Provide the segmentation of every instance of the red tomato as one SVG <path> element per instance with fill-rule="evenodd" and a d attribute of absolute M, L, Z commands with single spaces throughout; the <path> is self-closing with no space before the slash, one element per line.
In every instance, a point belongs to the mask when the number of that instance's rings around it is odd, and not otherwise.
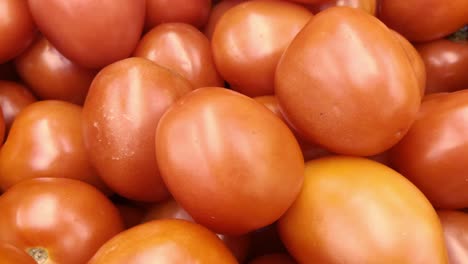
<path fill-rule="evenodd" d="M 449 261 L 450 264 L 461 264 L 468 263 L 468 254 L 467 256 L 468 248 L 468 214 L 463 212 L 453 211 L 438 211 L 438 213 L 444 232 L 446 246 L 448 251 Z"/>
<path fill-rule="evenodd" d="M 176 219 L 165 219 L 152 221 L 135 227 L 125 231 L 114 237 L 101 247 L 88 264 L 117 264 L 140 263 L 178 263 L 231 264 L 238 263 L 226 247 L 215 234 L 202 226 L 188 221 Z"/>
<path fill-rule="evenodd" d="M 3 114 L 0 109 L 0 145 L 2 145 L 5 138 L 6 130 L 5 120 Z"/>
<path fill-rule="evenodd" d="M 376 13 L 377 0 L 325 0 L 311 7 L 313 12 L 317 13 L 334 6 L 345 6 L 362 9 L 363 10 L 372 15 L 375 15 Z"/>
<path fill-rule="evenodd" d="M 36 101 L 36 99 L 30 91 L 24 86 L 20 84 L 15 82 L 5 81 L 0 81 L 0 107 L 2 111 L 6 126 L 7 134 L 10 129 L 11 125 L 16 117 L 23 108 L 32 103 Z"/>
<path fill-rule="evenodd" d="M 173 22 L 178 22 L 190 24 L 198 28 L 202 28 L 206 23 L 210 13 L 211 5 L 211 0 L 146 0 L 146 28 L 150 29 L 162 23 Z"/>
<path fill-rule="evenodd" d="M 404 49 L 393 33 L 374 17 L 358 9 L 346 7 L 332 7 L 316 15 L 295 38 L 282 56 L 277 68 L 275 78 L 275 91 L 281 107 L 286 117 L 293 125 L 309 142 L 318 144 L 331 152 L 350 155 L 369 156 L 381 153 L 395 144 L 403 137 L 416 117 L 421 98 L 417 77 Z"/>
<path fill-rule="evenodd" d="M 20 54 L 33 40 L 36 30 L 33 20 L 29 11 L 27 0 L 0 0 L 0 13 L 2 18 L 0 21 L 0 34 L 1 38 L 0 45 L 0 64 L 4 63 Z"/>
<path fill-rule="evenodd" d="M 302 6 L 282 1 L 247 1 L 230 9 L 219 19 L 212 37 L 212 50 L 216 65 L 222 77 L 230 84 L 233 89 L 249 96 L 270 95 L 274 93 L 274 73 L 281 55 L 287 46 L 312 16 L 312 13 Z"/>
<path fill-rule="evenodd" d="M 145 0 L 102 0 L 98 1 L 90 0 L 28 0 L 30 10 L 39 29 L 52 44 L 64 56 L 82 66 L 89 68 L 101 68 L 109 64 L 130 56 L 137 44 L 143 29 L 145 16 Z"/>
<path fill-rule="evenodd" d="M 423 101 L 418 118 L 407 134 L 391 151 L 392 162 L 397 169 L 423 191 L 435 207 L 446 209 L 464 208 L 468 206 L 468 180 L 468 172 L 466 168 L 468 161 L 468 125 L 465 121 L 468 117 L 468 91 L 460 91 L 455 93 L 437 95 Z"/>
<path fill-rule="evenodd" d="M 219 20 L 224 14 L 227 11 L 238 4 L 247 1 L 245 0 L 223 0 L 218 3 L 214 5 L 212 9 L 204 30 L 205 35 L 211 40 L 215 27 L 217 24 Z"/>
<path fill-rule="evenodd" d="M 92 163 L 98 171 L 102 179 L 107 183 L 110 188 L 123 197 L 134 200 L 147 201 L 160 201 L 169 195 L 159 174 L 156 162 L 154 143 L 154 135 L 159 119 L 169 106 L 184 94 L 193 89 L 188 81 L 176 74 L 148 60 L 141 58 L 129 58 L 110 65 L 99 72 L 90 87 L 83 109 L 83 130 L 85 143 Z"/>
<path fill-rule="evenodd" d="M 180 23 L 166 23 L 155 27 L 145 35 L 138 45 L 134 53 L 135 56 L 145 58 L 155 62 L 159 65 L 165 67 L 178 73 L 187 79 L 196 88 L 208 86 L 224 86 L 224 81 L 220 76 L 214 64 L 209 40 L 197 29 L 191 25 Z"/>
<path fill-rule="evenodd" d="M 117 209 L 102 193 L 90 185 L 72 179 L 56 178 L 41 178 L 37 179 L 27 180 L 12 187 L 0 197 L 0 240 L 11 244 L 29 253 L 39 263 L 55 263 L 82 264 L 87 262 L 103 243 L 123 230 L 123 225 Z"/>
<path fill-rule="evenodd" d="M 268 254 L 270 255 L 266 255 L 256 258 L 248 263 L 249 264 L 296 264 L 296 262 L 289 256 L 285 254 Z"/>
<path fill-rule="evenodd" d="M 420 42 L 434 40 L 449 35 L 468 23 L 468 2 L 465 0 L 427 0 L 423 1 L 419 0 L 380 0 L 379 12 L 378 16 L 387 26 L 399 32 L 409 40 L 413 42 Z"/>
<path fill-rule="evenodd" d="M 218 233 L 234 235 L 241 235 L 272 223 L 281 216 L 294 200 L 301 188 L 304 164 L 299 145 L 288 127 L 276 116 L 262 105 L 254 100 L 238 93 L 224 88 L 199 88 L 176 102 L 162 117 L 156 132 L 156 157 L 163 179 L 172 195 L 187 212 L 198 222 Z"/>
<path fill-rule="evenodd" d="M 404 177 L 393 170 L 379 163 L 362 158 L 335 156 L 320 159 L 306 163 L 305 180 L 301 193 L 294 203 L 278 222 L 280 236 L 291 254 L 300 263 L 319 263 L 336 264 L 345 262 L 349 264 L 375 263 L 384 264 L 441 264 L 448 263 L 441 225 L 434 209 L 424 195 Z"/>
<path fill-rule="evenodd" d="M 97 71 L 86 69 L 67 59 L 53 47 L 47 39 L 41 37 L 15 60 L 16 68 L 23 81 L 32 89 L 32 91 L 42 99 L 54 99 L 67 101 L 81 105 L 84 101 L 91 83 Z"/>
<path fill-rule="evenodd" d="M 97 187 L 104 192 L 109 193 L 108 189 L 99 177 L 90 162 L 84 144 L 81 129 L 82 108 L 69 102 L 47 100 L 34 103 L 28 106 L 17 116 L 6 141 L 0 151 L 0 190 L 5 190 L 25 179 L 43 177 L 58 177 L 71 178 L 87 182 Z"/>
<path fill-rule="evenodd" d="M 0 260 L 0 264 L 37 264 L 37 262 L 30 256 L 25 252 L 11 245 L 4 242 L 0 242 L 0 254 L 1 258 Z"/>

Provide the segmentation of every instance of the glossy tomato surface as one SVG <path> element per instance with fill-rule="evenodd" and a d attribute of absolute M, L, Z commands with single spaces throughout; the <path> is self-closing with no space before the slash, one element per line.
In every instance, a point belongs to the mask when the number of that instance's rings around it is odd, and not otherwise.
<path fill-rule="evenodd" d="M 84 140 L 92 163 L 96 168 L 104 181 L 108 184 L 110 188 L 123 197 L 135 200 L 148 201 L 160 201 L 169 195 L 159 174 L 155 155 L 154 136 L 159 119 L 169 106 L 186 93 L 193 89 L 188 81 L 176 74 L 148 60 L 141 58 L 129 58 L 110 65 L 101 70 L 92 83 L 83 108 L 83 128 Z"/>
<path fill-rule="evenodd" d="M 443 211 L 438 211 L 438 213 L 444 232 L 446 246 L 448 251 L 449 259 L 449 264 L 461 264 L 468 263 L 468 213 L 458 211 L 442 210 Z"/>
<path fill-rule="evenodd" d="M 326 1 L 322 1 L 319 3 L 311 6 L 311 7 L 314 13 L 317 13 L 334 6 L 345 6 L 362 9 L 363 10 L 372 15 L 376 15 L 377 4 L 377 0 L 324 0 Z"/>
<path fill-rule="evenodd" d="M 283 1 L 247 1 L 230 9 L 219 19 L 212 37 L 212 49 L 216 65 L 221 75 L 231 86 L 235 90 L 250 96 L 270 95 L 274 93 L 273 81 L 276 66 L 281 55 L 287 46 L 313 15 L 304 7 Z"/>
<path fill-rule="evenodd" d="M 368 156 L 380 153 L 397 143 L 407 131 L 416 117 L 421 98 L 417 77 L 406 53 L 399 41 L 388 28 L 374 17 L 358 9 L 347 7 L 332 7 L 316 15 L 304 28 L 291 43 L 283 55 L 276 70 L 275 81 L 275 92 L 285 116 L 292 124 L 309 142 L 317 144 L 332 152 L 350 155 Z"/>
<path fill-rule="evenodd" d="M 319 263 L 336 264 L 345 262 L 351 264 L 357 263 L 402 264 L 448 264 L 441 225 L 434 209 L 426 198 L 417 188 L 401 175 L 382 164 L 363 158 L 339 156 L 334 156 L 306 162 L 305 182 L 299 197 L 280 220 L 278 225 L 280 236 L 291 254 L 299 263 Z"/>
<path fill-rule="evenodd" d="M 224 14 L 227 11 L 236 5 L 246 1 L 247 0 L 222 0 L 215 4 L 211 10 L 207 23 L 204 28 L 204 32 L 207 37 L 211 40 L 214 30 L 219 20 Z"/>
<path fill-rule="evenodd" d="M 143 29 L 145 17 L 145 0 L 103 0 L 99 1 L 89 0 L 28 0 L 31 13 L 39 29 L 50 42 L 66 57 L 84 67 L 91 68 L 101 68 L 109 64 L 125 58 L 131 55 L 139 40 Z"/>
<path fill-rule="evenodd" d="M 60 263 L 79 264 L 86 263 L 99 248 L 106 241 L 123 230 L 123 224 L 117 209 L 103 194 L 90 185 L 71 179 L 49 178 L 42 178 L 24 181 L 12 187 L 0 197 L 0 240 L 7 242 L 32 255 L 38 263 Z"/>
<path fill-rule="evenodd" d="M 0 107 L 2 111 L 6 126 L 6 130 L 9 131 L 12 124 L 17 115 L 21 112 L 22 109 L 28 105 L 37 101 L 35 97 L 30 91 L 30 90 L 23 85 L 19 83 L 10 81 L 0 81 Z"/>
<path fill-rule="evenodd" d="M 37 262 L 29 255 L 25 252 L 15 247 L 10 244 L 4 242 L 0 242 L 0 264 L 37 264 Z"/>
<path fill-rule="evenodd" d="M 190 24 L 198 28 L 202 28 L 206 23 L 210 13 L 211 5 L 212 0 L 146 0 L 146 28 L 150 29 L 162 23 L 173 22 L 178 22 Z"/>
<path fill-rule="evenodd" d="M 299 145 L 288 127 L 274 114 L 258 102 L 239 93 L 222 88 L 209 87 L 198 89 L 180 99 L 164 114 L 158 126 L 156 134 L 156 157 L 163 179 L 174 198 L 195 220 L 218 233 L 234 235 L 241 235 L 272 223 L 288 208 L 298 194 L 302 183 L 304 164 Z"/>
<path fill-rule="evenodd" d="M 204 227 L 194 223 L 183 220 L 175 219 L 166 219 L 153 221 L 134 227 L 119 234 L 103 245 L 88 264 L 121 264 L 154 263 L 178 263 L 231 264 L 238 263 L 226 247 L 216 235 Z"/>

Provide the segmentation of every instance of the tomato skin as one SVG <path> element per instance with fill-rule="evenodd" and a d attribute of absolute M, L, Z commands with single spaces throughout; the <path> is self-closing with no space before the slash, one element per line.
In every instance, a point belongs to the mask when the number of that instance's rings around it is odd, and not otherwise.
<path fill-rule="evenodd" d="M 379 11 L 378 18 L 389 27 L 399 32 L 406 38 L 412 42 L 423 42 L 438 39 L 449 35 L 468 23 L 468 3 L 464 0 L 453 0 L 449 1 L 441 0 L 380 0 Z"/>
<path fill-rule="evenodd" d="M 9 244 L 4 242 L 0 242 L 0 254 L 1 258 L 0 260 L 0 264 L 37 264 L 37 262 L 30 256 L 25 252 Z"/>
<path fill-rule="evenodd" d="M 198 88 L 176 102 L 162 117 L 156 132 L 156 156 L 164 182 L 175 199 L 196 221 L 218 233 L 233 235 L 241 235 L 272 223 L 286 210 L 295 198 L 301 187 L 304 163 L 299 146 L 291 131 L 281 120 L 262 105 L 250 98 L 231 90 L 215 87 Z"/>
<path fill-rule="evenodd" d="M 211 0 L 146 0 L 146 29 L 149 30 L 162 23 L 175 22 L 185 23 L 190 24 L 198 28 L 202 28 L 206 23 L 210 13 L 211 5 Z"/>
<path fill-rule="evenodd" d="M 36 32 L 36 28 L 28 7 L 27 0 L 0 0 L 0 13 L 2 14 L 2 18 L 0 21 L 0 36 L 2 36 L 2 40 L 0 43 L 0 64 L 4 63 L 12 59 L 24 51 L 33 40 Z"/>
<path fill-rule="evenodd" d="M 154 146 L 154 135 L 159 119 L 169 106 L 184 94 L 194 89 L 189 82 L 180 76 L 148 60 L 141 58 L 129 58 L 110 65 L 101 70 L 91 84 L 83 109 L 83 119 L 82 126 L 85 144 L 91 161 L 104 181 L 113 191 L 126 198 L 133 200 L 153 202 L 162 200 L 168 197 L 168 192 L 160 176 L 156 162 Z"/>
<path fill-rule="evenodd" d="M 32 103 L 37 101 L 34 95 L 23 85 L 19 83 L 8 81 L 0 81 L 0 107 L 2 111 L 5 122 L 7 134 L 10 129 L 11 125 L 16 117 L 23 108 Z"/>
<path fill-rule="evenodd" d="M 275 91 L 282 110 L 286 117 L 298 131 L 304 137 L 311 143 L 315 143 L 334 153 L 361 156 L 370 156 L 383 152 L 398 142 L 409 128 L 416 117 L 421 99 L 417 78 L 413 71 L 412 66 L 402 46 L 390 30 L 374 17 L 358 9 L 347 7 L 332 7 L 316 15 L 295 38 L 284 53 L 276 69 L 275 82 Z"/>
<path fill-rule="evenodd" d="M 157 220 L 142 224 L 127 230 L 110 239 L 107 243 L 103 245 L 95 255 L 87 264 L 94 264 L 163 263 L 180 263 L 233 264 L 238 263 L 229 251 L 216 235 L 204 227 L 200 225 L 187 221 L 178 219 L 166 219 L 162 220 Z"/>
<path fill-rule="evenodd" d="M 448 263 L 441 225 L 434 209 L 426 198 L 417 188 L 401 175 L 384 165 L 367 159 L 355 157 L 335 156 L 311 161 L 306 163 L 305 181 L 301 193 L 294 203 L 278 222 L 278 227 L 281 238 L 291 254 L 300 263 L 324 263 L 331 264 L 345 262 L 350 264 L 365 263 L 411 264 Z"/>
<path fill-rule="evenodd" d="M 445 39 L 442 39 L 416 45 L 416 47 L 425 65 L 427 72 L 427 79 L 426 94 L 442 92 L 451 92 L 468 88 L 468 75 L 466 74 L 468 67 L 468 41 L 456 42 Z"/>
<path fill-rule="evenodd" d="M 45 38 L 41 37 L 19 56 L 15 60 L 16 69 L 21 78 L 32 90 L 32 91 L 42 99 L 62 100 L 77 104 L 82 105 L 84 101 L 91 82 L 98 71 L 86 69 L 67 59 Z"/>
<path fill-rule="evenodd" d="M 86 263 L 104 242 L 123 230 L 123 225 L 118 211 L 107 197 L 90 185 L 76 180 L 60 178 L 42 178 L 23 181 L 6 191 L 0 198 L 0 239 L 17 247 L 22 250 L 27 251 L 33 248 L 42 248 L 48 252 L 49 263 L 60 263 L 79 264 Z"/>
<path fill-rule="evenodd" d="M 222 77 L 231 85 L 232 89 L 252 97 L 274 94 L 274 73 L 281 55 L 291 41 L 313 15 L 305 7 L 284 1 L 247 1 L 230 9 L 219 19 L 212 37 L 212 50 L 216 66 Z"/>
<path fill-rule="evenodd" d="M 376 15 L 377 4 L 377 0 L 328 0 L 311 6 L 312 10 L 315 14 L 322 11 L 334 6 L 345 6 L 362 9 L 363 10 L 372 15 Z"/>
<path fill-rule="evenodd" d="M 222 16 L 227 11 L 236 5 L 246 1 L 247 0 L 223 0 L 218 3 L 214 5 L 211 11 L 206 26 L 205 24 L 204 32 L 208 39 L 211 40 L 214 32 L 214 30 L 219 20 Z"/>
<path fill-rule="evenodd" d="M 463 212 L 457 211 L 446 210 L 442 210 L 437 212 L 442 225 L 444 232 L 446 246 L 448 251 L 449 261 L 450 264 L 460 264 L 467 263 L 468 257 L 466 253 L 468 249 L 468 214 Z"/>
<path fill-rule="evenodd" d="M 296 264 L 296 262 L 289 256 L 285 254 L 268 254 L 270 255 L 266 255 L 256 258 L 248 263 L 249 264 Z"/>
<path fill-rule="evenodd" d="M 142 57 L 150 60 L 162 66 L 172 70 L 178 73 L 188 80 L 196 88 L 208 86 L 224 86 L 224 81 L 220 76 L 214 64 L 210 43 L 206 36 L 197 29 L 189 24 L 179 23 L 165 23 L 155 27 L 142 38 L 133 54 L 137 57 Z"/>
<path fill-rule="evenodd" d="M 465 191 L 468 187 L 466 166 L 468 154 L 468 126 L 465 121 L 467 117 L 468 101 L 468 91 L 463 90 L 457 92 L 442 94 L 434 94 L 431 98 L 423 100 L 418 118 L 407 134 L 391 151 L 392 163 L 397 170 L 409 179 L 422 190 L 436 208 L 445 209 L 451 209 L 464 208 L 468 206 L 468 193 Z"/>
<path fill-rule="evenodd" d="M 122 59 L 129 57 L 138 43 L 143 29 L 145 17 L 145 0 L 123 0 L 119 1 L 109 0 L 96 1 L 92 0 L 27 0 L 33 17 L 39 29 L 44 35 L 65 57 L 86 68 L 98 69 Z"/>

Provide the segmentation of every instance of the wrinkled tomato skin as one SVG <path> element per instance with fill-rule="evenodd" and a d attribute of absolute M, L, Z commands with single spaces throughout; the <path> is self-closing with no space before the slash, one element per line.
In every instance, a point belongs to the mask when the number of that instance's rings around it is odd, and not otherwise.
<path fill-rule="evenodd" d="M 227 11 L 233 7 L 241 3 L 247 1 L 245 0 L 223 0 L 218 3 L 214 5 L 211 11 L 206 25 L 204 28 L 204 32 L 208 39 L 212 40 L 212 36 L 215 28 L 219 20 L 224 14 Z"/>
<path fill-rule="evenodd" d="M 468 88 L 468 41 L 456 42 L 445 39 L 441 39 L 430 42 L 418 44 L 416 47 L 425 65 L 427 73 L 427 79 L 426 94 L 444 92 L 451 92 Z"/>
<path fill-rule="evenodd" d="M 134 53 L 135 57 L 142 57 L 150 60 L 160 65 L 176 72 L 188 80 L 195 88 L 211 86 L 224 86 L 224 81 L 220 76 L 214 64 L 210 43 L 206 36 L 193 26 L 182 23 L 164 23 L 154 28 L 144 36 L 138 45 Z"/>
<path fill-rule="evenodd" d="M 206 87 L 197 89 L 179 100 L 164 114 L 158 126 L 156 134 L 156 157 L 163 179 L 174 198 L 196 221 L 219 233 L 233 235 L 241 235 L 273 223 L 290 205 L 300 189 L 303 175 L 303 158 L 298 144 L 292 132 L 280 119 L 265 107 L 251 98 L 227 89 L 216 87 Z"/>
<path fill-rule="evenodd" d="M 319 263 L 336 264 L 345 262 L 351 264 L 373 263 L 390 264 L 447 264 L 447 254 L 444 243 L 442 227 L 434 209 L 428 200 L 414 185 L 401 175 L 384 165 L 364 158 L 340 156 L 333 156 L 306 162 L 305 180 L 301 193 L 294 203 L 278 222 L 279 233 L 290 254 L 300 263 Z"/>
<path fill-rule="evenodd" d="M 128 58 L 105 67 L 96 77 L 91 84 L 83 109 L 83 117 L 82 126 L 85 144 L 91 161 L 106 184 L 114 191 L 124 197 L 132 200 L 152 202 L 163 200 L 169 195 L 159 173 L 155 155 L 154 142 L 154 135 L 159 119 L 171 104 L 183 95 L 193 89 L 189 82 L 180 76 L 148 60 L 141 58 Z"/>
<path fill-rule="evenodd" d="M 90 185 L 76 180 L 60 178 L 42 178 L 27 180 L 12 187 L 0 197 L 0 239 L 28 252 L 32 249 L 43 249 L 47 251 L 48 259 L 45 263 L 60 263 L 79 264 L 86 263 L 99 248 L 103 244 L 113 236 L 123 231 L 123 225 L 118 211 L 112 203 L 99 191 Z"/>
<path fill-rule="evenodd" d="M 10 244 L 4 242 L 0 242 L 0 264 L 37 264 L 37 262 L 30 256 L 25 252 L 15 247 Z"/>
<path fill-rule="evenodd" d="M 289 256 L 285 254 L 268 254 L 270 255 L 266 255 L 253 259 L 255 260 L 251 260 L 248 264 L 296 264 L 296 262 Z"/>
<path fill-rule="evenodd" d="M 363 10 L 368 13 L 372 15 L 376 15 L 377 4 L 377 0 L 325 0 L 327 1 L 322 1 L 321 3 L 314 5 L 311 6 L 311 9 L 314 13 L 315 14 L 334 6 L 345 6 L 362 9 Z"/>
<path fill-rule="evenodd" d="M 149 30 L 158 25 L 164 23 L 173 22 L 177 22 L 190 24 L 198 28 L 202 28 L 207 22 L 211 8 L 211 0 L 146 0 L 146 29 Z"/>
<path fill-rule="evenodd" d="M 40 31 L 52 44 L 65 57 L 86 68 L 99 69 L 114 62 L 129 57 L 135 48 L 141 36 L 143 30 L 145 17 L 145 0 L 103 0 L 99 1 L 89 0 L 28 0 L 31 13 Z"/>
<path fill-rule="evenodd" d="M 393 146 L 402 138 L 416 118 L 421 99 L 421 95 L 416 74 L 406 53 L 399 41 L 389 29 L 376 18 L 358 9 L 347 7 L 332 7 L 316 15 L 301 31 L 291 43 L 283 55 L 276 70 L 275 81 L 275 92 L 282 110 L 288 120 L 307 141 L 314 143 L 334 153 L 361 156 L 370 156 L 383 152 Z"/>
<path fill-rule="evenodd" d="M 48 40 L 43 37 L 41 37 L 19 56 L 15 60 L 16 70 L 23 80 L 37 96 L 44 100 L 50 99 L 67 101 L 75 104 L 82 105 L 84 101 L 91 83 L 97 71 L 84 68 L 69 60 L 56 50 Z"/>
<path fill-rule="evenodd" d="M 148 222 L 127 230 L 114 237 L 101 247 L 88 264 L 116 264 L 139 263 L 175 263 L 236 264 L 238 263 L 234 257 L 227 248 L 216 235 L 204 227 L 200 225 L 187 221 L 178 219 L 164 219 Z"/>
<path fill-rule="evenodd" d="M 24 107 L 37 101 L 34 95 L 23 85 L 19 83 L 8 81 L 0 81 L 0 107 L 2 111 L 6 126 L 7 134 L 14 120 Z"/>
<path fill-rule="evenodd" d="M 313 15 L 305 7 L 284 1 L 247 1 L 228 10 L 219 20 L 215 28 L 212 39 L 212 50 L 216 66 L 221 75 L 230 85 L 232 89 L 252 97 L 274 94 L 274 73 L 281 55 L 291 41 Z"/>
<path fill-rule="evenodd" d="M 468 154 L 468 127 L 466 123 L 468 106 L 468 91 L 463 90 L 457 92 L 441 94 L 432 94 L 430 98 L 423 100 L 418 118 L 404 138 L 391 150 L 392 163 L 397 170 L 409 179 L 422 190 L 436 208 L 443 209 L 454 209 L 468 207 L 468 195 L 466 191 L 468 187 L 466 167 Z"/>
<path fill-rule="evenodd" d="M 468 250 L 468 215 L 466 212 L 446 210 L 442 210 L 437 212 L 442 225 L 444 231 L 445 243 L 448 251 L 449 261 L 450 264 L 461 264 L 468 263 L 468 257 L 466 253 Z"/>
<path fill-rule="evenodd" d="M 441 0 L 380 0 L 379 7 L 378 18 L 389 27 L 397 31 L 407 38 L 410 42 L 425 42 L 441 38 L 449 35 L 468 23 L 468 3 L 464 0 L 453 0 L 449 1 Z"/>

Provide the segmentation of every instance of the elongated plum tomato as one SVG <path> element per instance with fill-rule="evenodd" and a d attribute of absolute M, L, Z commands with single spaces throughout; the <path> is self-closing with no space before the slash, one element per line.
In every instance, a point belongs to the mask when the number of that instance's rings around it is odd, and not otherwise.
<path fill-rule="evenodd" d="M 190 24 L 198 28 L 202 28 L 206 23 L 210 13 L 211 5 L 212 0 L 146 0 L 146 29 L 150 29 L 162 23 L 173 22 L 177 22 Z"/>
<path fill-rule="evenodd" d="M 24 108 L 16 118 L 12 126 L 8 137 L 0 152 L 0 189 L 4 191 L 19 182 L 28 178 L 49 177 L 71 178 L 84 181 L 97 187 L 105 193 L 109 193 L 109 191 L 92 166 L 85 149 L 81 128 L 82 108 L 74 104 L 62 101 L 46 100 L 33 103 Z"/>
<path fill-rule="evenodd" d="M 0 260 L 0 264 L 37 264 L 37 262 L 29 255 L 24 251 L 19 249 L 12 245 L 4 242 L 0 242 L 0 254 L 1 258 Z"/>
<path fill-rule="evenodd" d="M 305 181 L 301 193 L 294 203 L 278 222 L 280 236 L 291 254 L 300 263 L 319 263 L 336 264 L 345 262 L 349 264 L 375 263 L 384 264 L 447 264 L 447 253 L 445 248 L 442 228 L 434 208 L 422 193 L 403 176 L 386 166 L 364 158 L 339 156 L 334 156 L 311 161 L 306 163 Z"/>
<path fill-rule="evenodd" d="M 28 0 L 30 11 L 39 29 L 58 51 L 69 59 L 84 67 L 97 69 L 130 56 L 139 41 L 143 29 L 145 17 L 145 0 L 102 0 L 98 1 L 90 0 Z"/>
<path fill-rule="evenodd" d="M 37 101 L 34 95 L 23 85 L 19 83 L 8 81 L 0 81 L 0 107 L 2 111 L 5 121 L 7 134 L 13 122 L 16 117 L 22 109 L 28 105 Z"/>
<path fill-rule="evenodd" d="M 219 19 L 212 37 L 212 50 L 216 65 L 221 75 L 231 86 L 235 90 L 249 96 L 274 95 L 274 88 L 273 84 L 275 69 L 282 54 L 286 47 L 313 15 L 305 7 L 284 1 L 247 1 L 230 9 Z"/>
<path fill-rule="evenodd" d="M 181 263 L 226 264 L 234 264 L 238 263 L 226 247 L 216 235 L 204 227 L 200 225 L 187 221 L 178 219 L 165 219 L 163 220 L 157 220 L 142 224 L 127 230 L 114 237 L 102 246 L 88 264 L 117 264 L 140 263 Z"/>
<path fill-rule="evenodd" d="M 396 169 L 409 179 L 422 190 L 436 208 L 447 209 L 468 208 L 468 195 L 466 191 L 468 187 L 466 164 L 468 164 L 468 125 L 465 121 L 468 117 L 468 91 L 463 90 L 457 92 L 442 94 L 434 94 L 431 98 L 423 100 L 418 118 L 407 134 L 391 151 L 392 163 Z"/>
<path fill-rule="evenodd" d="M 468 263 L 468 255 L 465 253 L 468 252 L 468 213 L 457 211 L 443 210 L 438 212 L 439 218 L 441 222 L 444 231 L 445 241 L 448 253 L 449 259 L 449 264 L 461 264 Z"/>
<path fill-rule="evenodd" d="M 156 162 L 154 143 L 154 135 L 159 119 L 169 106 L 182 96 L 193 89 L 189 82 L 182 77 L 146 59 L 140 58 L 129 58 L 110 65 L 101 70 L 91 84 L 83 109 L 83 131 L 85 144 L 89 154 L 91 162 L 95 166 L 104 182 L 113 190 L 120 195 L 128 199 L 144 201 L 159 201 L 164 199 L 169 195 L 159 174 Z"/>
<path fill-rule="evenodd" d="M 300 148 L 293 134 L 285 124 L 267 108 L 249 97 L 227 89 L 214 87 L 198 88 L 179 100 L 167 111 L 161 119 L 156 132 L 156 157 L 163 179 L 172 195 L 187 212 L 198 222 L 218 233 L 234 235 L 244 234 L 272 223 L 282 215 L 295 199 L 302 185 L 304 164 Z"/>
<path fill-rule="evenodd" d="M 363 10 L 372 15 L 375 15 L 376 13 L 377 0 L 326 0 L 311 6 L 312 12 L 317 13 L 334 6 L 345 6 L 362 9 Z"/>
<path fill-rule="evenodd" d="M 400 42 L 389 29 L 377 19 L 361 10 L 348 7 L 332 7 L 316 15 L 295 38 L 282 56 L 277 68 L 275 78 L 275 91 L 282 110 L 286 117 L 292 124 L 308 141 L 318 144 L 332 152 L 341 154 L 365 156 L 371 156 L 385 151 L 398 142 L 407 131 L 416 117 L 420 105 L 421 97 L 418 81 L 408 57 Z"/>
<path fill-rule="evenodd" d="M 99 248 L 103 244 L 112 237 L 123 231 L 123 225 L 118 211 L 108 198 L 95 188 L 85 183 L 76 180 L 60 178 L 42 178 L 27 180 L 15 185 L 3 194 L 0 199 L 0 240 L 9 243 L 30 254 L 39 263 L 58 263 L 79 264 L 86 263 Z"/>

